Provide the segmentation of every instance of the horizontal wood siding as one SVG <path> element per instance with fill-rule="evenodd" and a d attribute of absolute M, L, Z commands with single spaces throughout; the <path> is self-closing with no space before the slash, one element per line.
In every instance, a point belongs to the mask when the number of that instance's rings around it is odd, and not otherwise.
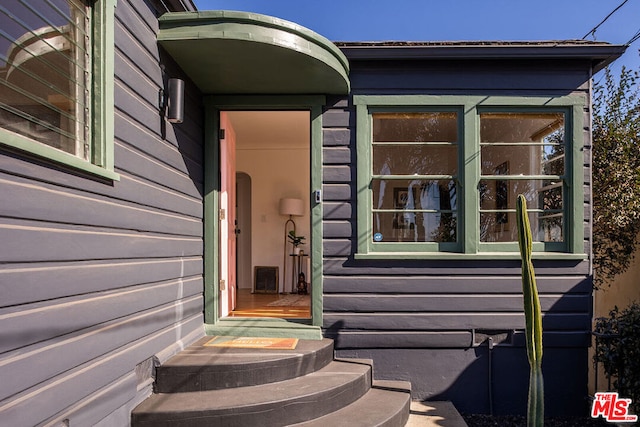
<path fill-rule="evenodd" d="M 343 295 L 327 295 L 324 301 L 324 309 L 328 311 L 339 312 L 360 313 L 370 311 L 380 313 L 415 312 L 448 313 L 453 312 L 460 313 L 495 312 L 522 313 L 522 296 L 518 294 L 512 295 L 499 294 L 495 295 L 460 295 L 443 293 L 435 295 L 381 295 L 375 294 Z M 556 295 L 540 295 L 541 310 L 545 313 L 551 313 L 555 311 L 560 311 L 572 313 L 583 313 L 585 305 L 589 303 L 588 297 L 583 294 L 575 295 L 554 294 Z"/>
<path fill-rule="evenodd" d="M 355 110 L 349 98 L 330 99 L 323 117 L 324 134 L 323 153 L 323 275 L 323 322 L 327 335 L 335 338 L 337 349 L 380 348 L 468 348 L 479 344 L 470 338 L 485 330 L 509 332 L 508 345 L 521 346 L 524 342 L 516 332 L 524 327 L 519 260 L 355 260 L 357 234 L 361 232 L 356 221 L 356 189 Z M 585 62 L 480 61 L 402 61 L 351 61 L 352 94 L 381 95 L 413 94 L 444 95 L 564 96 L 571 94 L 589 97 L 589 67 Z M 583 261 L 535 260 L 535 265 L 544 317 L 545 343 L 549 345 L 584 347 L 588 344 L 592 308 L 591 285 L 591 263 L 588 259 Z M 588 254 L 590 246 L 590 164 L 589 109 L 585 108 L 583 114 L 585 146 L 583 185 L 585 222 L 584 245 Z"/>
<path fill-rule="evenodd" d="M 103 420 L 128 420 L 128 410 L 151 392 L 150 374 L 141 376 L 141 365 L 148 370 L 203 334 L 203 115 L 200 92 L 156 44 L 158 10 L 143 0 L 118 0 L 115 12 L 115 170 L 122 179 L 112 182 L 81 175 L 34 157 L 0 149 L 0 242 L 0 378 L 0 417 L 5 425 L 61 425 L 66 418 L 68 425 L 97 425 Z M 186 79 L 184 124 L 172 125 L 159 115 L 158 94 L 170 76 Z"/>
<path fill-rule="evenodd" d="M 356 147 L 355 109 L 350 98 L 329 98 L 323 120 L 323 324 L 325 335 L 334 339 L 337 356 L 373 359 L 377 378 L 412 381 L 412 398 L 422 400 L 448 400 L 469 413 L 489 412 L 492 401 L 494 413 L 522 413 L 526 405 L 528 374 L 525 348 L 523 302 L 519 260 L 469 258 L 454 260 L 422 259 L 356 259 L 357 239 L 362 232 L 357 224 L 356 175 L 357 156 Z M 419 61 L 363 61 L 350 61 L 352 95 L 437 95 L 556 96 L 577 95 L 589 99 L 589 64 L 577 61 Z M 591 256 L 584 260 L 564 260 L 542 259 L 534 261 L 543 313 L 543 330 L 545 383 L 556 397 L 549 400 L 548 413 L 559 415 L 582 413 L 587 389 L 588 347 L 591 341 L 592 293 Z M 575 209 L 584 209 L 584 251 L 590 256 L 591 216 L 590 168 L 591 164 L 590 113 L 588 106 L 583 112 L 584 157 L 582 183 L 585 197 Z"/>
<path fill-rule="evenodd" d="M 568 61 L 564 63 L 557 61 L 526 60 L 504 61 L 465 61 L 461 60 L 453 61 L 375 61 L 351 61 L 350 80 L 353 94 L 394 93 L 421 93 L 427 91 L 432 94 L 514 94 L 521 96 L 548 94 L 567 94 L 577 90 L 588 90 L 590 66 L 589 61 Z"/>

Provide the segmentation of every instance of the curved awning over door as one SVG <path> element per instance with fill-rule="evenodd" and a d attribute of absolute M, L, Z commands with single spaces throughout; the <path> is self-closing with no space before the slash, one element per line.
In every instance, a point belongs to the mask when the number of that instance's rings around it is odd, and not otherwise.
<path fill-rule="evenodd" d="M 342 52 L 329 40 L 310 30 L 293 23 L 276 18 L 253 13 L 228 11 L 190 12 L 168 13 L 159 18 L 158 42 L 176 61 L 187 74 L 205 94 L 347 94 L 349 90 L 349 64 Z"/>

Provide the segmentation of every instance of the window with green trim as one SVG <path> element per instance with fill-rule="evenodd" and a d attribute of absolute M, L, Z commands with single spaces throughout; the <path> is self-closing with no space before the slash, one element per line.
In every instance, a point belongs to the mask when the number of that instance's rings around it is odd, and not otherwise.
<path fill-rule="evenodd" d="M 564 218 L 563 201 L 566 187 L 565 166 L 565 113 L 556 111 L 546 112 L 516 111 L 505 109 L 501 111 L 479 112 L 480 130 L 480 152 L 481 174 L 479 185 L 480 219 L 480 242 L 517 242 L 517 231 L 515 225 L 515 207 L 517 195 L 522 194 L 526 197 L 533 242 L 564 243 Z"/>
<path fill-rule="evenodd" d="M 113 136 L 108 124 L 113 122 L 113 66 L 112 57 L 113 49 L 112 30 L 113 0 L 90 2 L 82 0 L 52 0 L 33 2 L 10 0 L 0 6 L 0 142 L 56 161 L 91 170 L 96 166 L 112 171 Z"/>
<path fill-rule="evenodd" d="M 534 252 L 583 253 L 582 169 L 582 133 L 583 97 L 534 98 L 506 97 L 438 97 L 414 96 L 354 96 L 357 112 L 358 178 L 358 254 L 449 253 L 471 254 L 517 252 L 517 233 L 515 225 L 515 204 L 518 193 L 526 196 L 534 241 Z"/>
<path fill-rule="evenodd" d="M 453 248 L 458 241 L 457 222 L 456 182 L 458 178 L 459 136 L 459 111 L 443 109 L 416 112 L 371 112 L 372 134 L 371 196 L 372 200 L 372 238 L 374 242 L 414 242 L 450 243 Z"/>

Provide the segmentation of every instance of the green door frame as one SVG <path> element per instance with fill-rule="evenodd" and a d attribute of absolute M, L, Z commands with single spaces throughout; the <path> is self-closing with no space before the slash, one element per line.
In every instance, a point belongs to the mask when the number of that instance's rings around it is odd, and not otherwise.
<path fill-rule="evenodd" d="M 219 96 L 211 95 L 204 98 L 205 112 L 204 183 L 204 309 L 205 331 L 208 335 L 262 336 L 291 337 L 310 339 L 321 339 L 322 311 L 322 206 L 311 197 L 310 215 L 311 225 L 311 322 L 305 322 L 280 319 L 252 318 L 219 318 L 218 265 L 218 232 L 217 221 L 219 186 L 219 111 L 240 110 L 305 110 L 310 112 L 310 177 L 311 187 L 308 191 L 320 190 L 322 185 L 322 109 L 326 102 L 324 96 L 283 95 L 279 96 Z"/>

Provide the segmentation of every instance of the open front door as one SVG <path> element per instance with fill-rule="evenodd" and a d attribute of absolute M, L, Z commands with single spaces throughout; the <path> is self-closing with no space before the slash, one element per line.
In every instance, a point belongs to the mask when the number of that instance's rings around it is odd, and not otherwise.
<path fill-rule="evenodd" d="M 220 317 L 226 317 L 236 307 L 236 231 L 236 163 L 235 134 L 226 112 L 220 112 L 220 176 L 219 225 L 220 229 L 219 238 L 219 267 Z"/>
<path fill-rule="evenodd" d="M 244 107 L 243 98 L 232 97 L 229 104 L 216 104 L 217 98 L 211 97 L 207 105 L 212 119 L 207 128 L 205 155 L 209 162 L 205 170 L 206 189 L 205 204 L 205 312 L 206 332 L 210 335 L 228 335 L 239 331 L 246 336 L 261 336 L 272 333 L 273 324 L 295 337 L 309 336 L 321 338 L 322 312 L 322 205 L 311 198 L 311 189 L 321 189 L 322 98 L 318 98 L 313 105 L 292 103 L 273 109 L 270 104 Z M 299 248 L 305 252 L 296 259 L 284 226 L 290 218 L 296 222 L 296 235 L 305 237 Z M 280 199 L 300 199 L 305 209 L 301 214 L 283 212 L 280 208 Z M 304 272 L 308 294 L 290 294 L 300 279 L 300 272 Z M 244 222 L 234 223 L 243 210 L 251 213 Z M 251 253 L 244 263 L 240 259 L 250 246 Z M 248 243 L 240 239 L 245 234 L 250 234 Z M 270 292 L 259 292 L 263 289 L 274 290 Z M 254 318 L 263 318 L 259 323 Z M 285 259 L 288 264 L 285 272 Z"/>

